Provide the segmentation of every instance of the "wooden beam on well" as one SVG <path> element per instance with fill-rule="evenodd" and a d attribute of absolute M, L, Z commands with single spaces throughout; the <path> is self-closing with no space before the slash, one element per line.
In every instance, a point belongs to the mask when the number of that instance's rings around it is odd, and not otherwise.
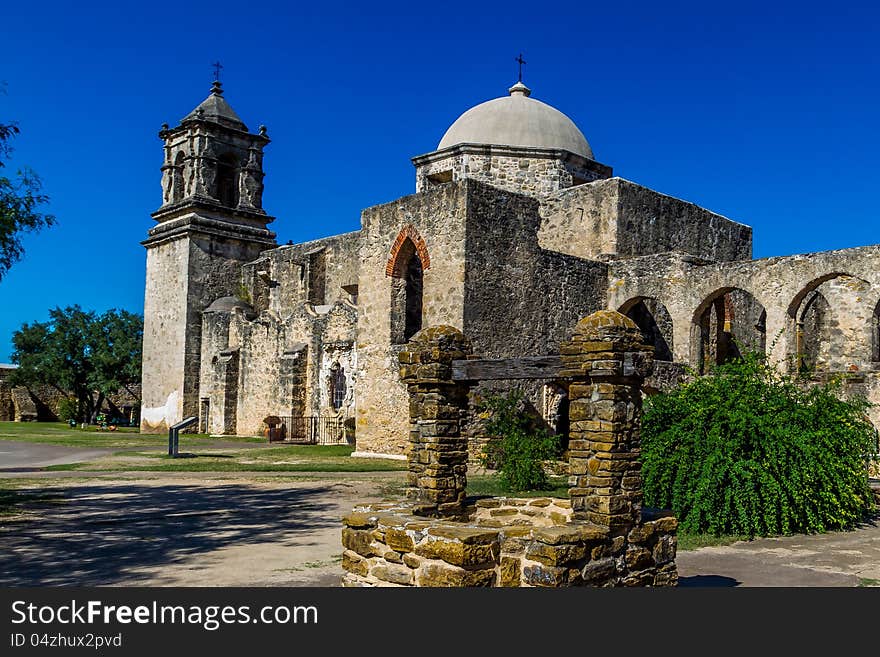
<path fill-rule="evenodd" d="M 456 360 L 452 362 L 452 380 L 459 381 L 522 379 L 554 379 L 558 377 L 561 366 L 561 357 L 557 355 L 514 358 Z"/>

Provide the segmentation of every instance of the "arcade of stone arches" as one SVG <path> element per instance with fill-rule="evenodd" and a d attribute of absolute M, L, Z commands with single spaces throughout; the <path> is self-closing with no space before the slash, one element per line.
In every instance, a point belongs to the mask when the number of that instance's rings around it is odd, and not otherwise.
<path fill-rule="evenodd" d="M 724 363 L 748 350 L 765 354 L 789 371 L 810 374 L 880 370 L 880 287 L 864 279 L 844 272 L 832 272 L 820 276 L 804 284 L 782 308 L 778 302 L 762 302 L 759 292 L 733 286 L 726 286 L 713 290 L 687 314 L 671 312 L 663 296 L 634 296 L 619 304 L 617 309 L 635 321 L 644 333 L 647 343 L 654 346 L 656 360 L 684 362 L 701 374 L 709 371 L 713 365 Z M 768 332 L 768 312 L 776 315 L 773 333 Z"/>

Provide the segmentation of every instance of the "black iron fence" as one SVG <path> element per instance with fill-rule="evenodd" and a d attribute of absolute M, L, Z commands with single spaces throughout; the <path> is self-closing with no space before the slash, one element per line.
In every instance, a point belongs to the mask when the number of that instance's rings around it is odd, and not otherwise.
<path fill-rule="evenodd" d="M 324 445 L 333 445 L 348 444 L 345 422 L 345 418 L 339 417 L 304 416 L 299 417 L 279 416 L 281 421 L 280 425 L 269 431 L 269 442 L 280 441 L 301 444 Z"/>

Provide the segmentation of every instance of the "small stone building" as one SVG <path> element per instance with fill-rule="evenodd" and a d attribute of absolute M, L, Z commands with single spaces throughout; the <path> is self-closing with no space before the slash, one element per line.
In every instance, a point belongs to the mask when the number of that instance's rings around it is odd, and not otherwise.
<path fill-rule="evenodd" d="M 656 351 L 656 387 L 674 383 L 684 364 L 704 371 L 748 346 L 766 350 L 781 367 L 797 368 L 818 378 L 846 371 L 851 389 L 877 396 L 880 361 L 880 246 L 752 261 L 752 228 L 705 209 L 614 176 L 611 167 L 598 161 L 582 132 L 565 114 L 534 98 L 520 81 L 506 95 L 468 109 L 444 133 L 435 151 L 414 158 L 416 193 L 362 211 L 360 230 L 300 244 L 277 245 L 269 224 L 275 220 L 262 208 L 263 150 L 270 143 L 265 126 L 252 133 L 225 100 L 219 81 L 209 96 L 174 128 L 163 126 L 162 202 L 147 238 L 142 429 L 159 432 L 186 416 L 198 416 L 201 430 L 213 434 L 263 434 L 267 417 L 278 416 L 293 429 L 298 419 L 323 418 L 341 422 L 360 453 L 401 457 L 406 448 L 408 415 L 405 388 L 398 378 L 396 357 L 408 339 L 424 326 L 446 324 L 462 330 L 482 358 L 552 354 L 578 319 L 600 309 L 618 310 L 634 319 Z M 566 393 L 551 381 L 537 381 L 526 392 L 553 427 Z"/>

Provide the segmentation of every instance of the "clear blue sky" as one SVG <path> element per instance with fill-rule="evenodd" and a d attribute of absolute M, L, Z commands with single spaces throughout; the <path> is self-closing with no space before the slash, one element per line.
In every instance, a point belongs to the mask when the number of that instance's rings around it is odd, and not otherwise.
<path fill-rule="evenodd" d="M 524 78 L 536 97 L 566 112 L 584 132 L 599 160 L 614 167 L 615 174 L 700 205 L 753 226 L 755 258 L 879 243 L 877 210 L 880 86 L 880 10 L 866 3 L 496 2 L 370 3 L 214 2 L 168 3 L 13 2 L 4 7 L 0 38 L 0 79 L 8 84 L 0 100 L 0 121 L 18 120 L 22 133 L 16 140 L 15 164 L 27 164 L 41 175 L 59 225 L 25 239 L 26 256 L 0 282 L 0 362 L 9 360 L 11 334 L 24 322 L 46 320 L 48 308 L 73 304 L 101 311 L 115 306 L 142 313 L 145 255 L 141 245 L 160 201 L 161 143 L 156 134 L 163 122 L 174 125 L 209 94 L 212 61 L 221 60 L 226 98 L 251 129 L 268 125 L 264 205 L 275 217 L 279 242 L 305 240 L 359 228 L 360 209 L 414 192 L 414 170 L 408 158 L 433 150 L 447 127 L 467 108 L 501 94 L 516 80 L 516 53 L 527 59 Z"/>

